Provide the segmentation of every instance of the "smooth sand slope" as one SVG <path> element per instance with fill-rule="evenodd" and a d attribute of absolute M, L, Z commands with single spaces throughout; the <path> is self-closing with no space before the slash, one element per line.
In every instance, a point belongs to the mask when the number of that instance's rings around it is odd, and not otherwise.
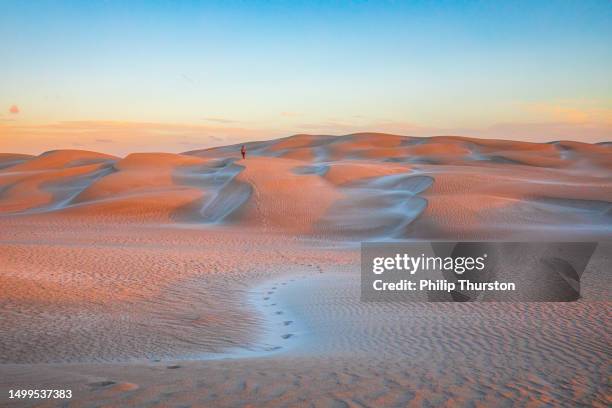
<path fill-rule="evenodd" d="M 414 138 L 382 134 L 358 134 L 339 137 L 302 135 L 271 141 L 248 143 L 249 157 L 244 161 L 239 159 L 239 145 L 177 154 L 132 154 L 122 159 L 97 153 L 81 151 L 51 151 L 36 157 L 0 155 L 0 213 L 20 216 L 37 214 L 50 219 L 79 218 L 92 223 L 114 220 L 129 223 L 218 223 L 269 232 L 273 231 L 298 236 L 343 236 L 347 240 L 370 238 L 483 238 L 562 234 L 583 229 L 589 237 L 609 236 L 612 162 L 610 146 L 567 142 L 543 144 L 450 137 Z"/>
<path fill-rule="evenodd" d="M 72 388 L 75 397 L 69 406 L 361 406 L 609 406 L 610 316 L 610 245 L 598 247 L 599 261 L 589 265 L 581 283 L 583 298 L 575 303 L 376 304 L 359 302 L 359 241 L 368 240 L 419 239 L 612 240 L 612 146 L 568 142 L 542 144 L 452 137 L 415 138 L 371 133 L 342 136 L 299 135 L 277 140 L 247 143 L 248 160 L 240 160 L 239 145 L 176 154 L 139 152 L 122 158 L 78 150 L 51 151 L 38 156 L 0 153 L 0 405 L 31 406 L 64 406 L 62 401 L 14 403 L 6 398 L 8 388 Z"/>

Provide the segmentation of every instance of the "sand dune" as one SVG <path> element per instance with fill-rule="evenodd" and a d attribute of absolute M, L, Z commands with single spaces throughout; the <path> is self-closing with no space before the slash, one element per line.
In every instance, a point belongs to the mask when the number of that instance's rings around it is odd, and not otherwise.
<path fill-rule="evenodd" d="M 38 156 L 0 153 L 0 405 L 9 404 L 7 388 L 71 388 L 74 406 L 425 406 L 524 405 L 609 406 L 609 301 L 610 246 L 599 246 L 599 261 L 590 263 L 580 282 L 581 300 L 565 304 L 430 304 L 376 304 L 359 302 L 359 241 L 399 239 L 608 240 L 612 238 L 612 145 L 560 141 L 543 144 L 449 136 L 423 138 L 367 133 L 342 136 L 299 135 L 276 140 L 247 143 L 248 158 L 241 160 L 238 145 L 175 154 L 138 152 L 123 158 L 77 150 L 48 152 Z M 28 401 L 21 406 L 63 406 L 65 400 Z"/>
<path fill-rule="evenodd" d="M 0 169 L 7 167 L 11 167 L 30 159 L 34 157 L 30 155 L 20 154 L 0 153 Z"/>
<path fill-rule="evenodd" d="M 239 159 L 239 145 L 175 154 L 132 154 L 123 159 L 86 151 L 52 151 L 36 157 L 5 154 L 0 157 L 0 214 L 45 215 L 85 218 L 90 222 L 114 220 L 130 223 L 148 222 L 218 224 L 296 235 L 389 238 L 415 237 L 439 238 L 531 235 L 541 225 L 547 234 L 583 228 L 596 237 L 609 236 L 611 222 L 608 211 L 590 210 L 590 202 L 612 203 L 612 148 L 606 144 L 595 145 L 576 142 L 533 143 L 448 136 L 422 138 L 370 133 L 343 136 L 299 135 L 277 140 L 247 143 L 248 160 Z M 428 180 L 428 187 L 413 192 L 388 181 L 395 178 Z"/>
<path fill-rule="evenodd" d="M 279 229 L 288 233 L 301 234 L 311 232 L 313 226 L 334 202 L 341 198 L 341 193 L 318 175 L 310 174 L 297 174 L 291 170 L 301 164 L 291 159 L 265 158 L 254 157 L 244 162 L 244 170 L 236 176 L 236 180 L 250 185 L 252 189 L 251 197 L 238 211 L 233 221 L 239 224 L 247 226 L 254 226 L 265 230 L 272 229 Z"/>

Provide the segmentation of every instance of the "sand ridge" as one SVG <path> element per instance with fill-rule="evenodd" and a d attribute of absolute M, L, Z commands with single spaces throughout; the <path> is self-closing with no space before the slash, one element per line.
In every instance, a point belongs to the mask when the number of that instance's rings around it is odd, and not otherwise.
<path fill-rule="evenodd" d="M 414 406 L 609 405 L 609 302 L 590 300 L 610 297 L 609 245 L 600 255 L 602 264 L 590 265 L 581 286 L 585 299 L 567 304 L 370 304 L 359 301 L 359 253 L 356 244 L 364 240 L 424 239 L 609 240 L 612 236 L 612 145 L 565 142 L 542 144 L 448 136 L 423 138 L 367 133 L 335 137 L 304 135 L 247 144 L 247 160 L 240 159 L 239 145 L 174 154 L 138 153 L 121 158 L 85 151 L 55 151 L 36 156 L 0 154 L 0 328 L 0 404 L 7 404 L 8 388 L 71 388 L 75 396 L 69 405 L 86 406 Z M 63 406 L 65 401 L 25 401 L 20 406 Z"/>
<path fill-rule="evenodd" d="M 179 223 L 222 224 L 293 235 L 350 237 L 357 230 L 359 238 L 408 238 L 413 237 L 442 238 L 532 235 L 535 226 L 559 233 L 599 225 L 586 234 L 598 239 L 610 233 L 610 213 L 606 206 L 612 201 L 612 148 L 606 144 L 588 144 L 576 142 L 532 143 L 450 136 L 422 138 L 372 133 L 362 133 L 344 136 L 300 135 L 269 141 L 247 143 L 248 157 L 243 161 L 239 156 L 239 145 L 187 152 L 183 154 L 151 153 L 132 154 L 122 159 L 97 153 L 81 151 L 51 151 L 36 157 L 4 155 L 5 163 L 17 163 L 0 169 L 0 214 L 32 215 L 53 213 L 51 217 L 86 218 L 89 222 L 158 223 Z M 391 175 L 428 177 L 431 186 L 416 193 L 384 183 Z"/>

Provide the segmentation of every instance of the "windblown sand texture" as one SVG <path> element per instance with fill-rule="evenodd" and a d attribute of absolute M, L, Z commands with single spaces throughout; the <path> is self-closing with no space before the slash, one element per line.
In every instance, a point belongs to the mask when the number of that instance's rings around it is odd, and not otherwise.
<path fill-rule="evenodd" d="M 359 242 L 366 240 L 422 239 L 479 240 L 612 240 L 612 145 L 558 142 L 544 144 L 447 136 L 424 138 L 367 133 L 342 136 L 299 135 L 277 140 L 247 143 L 247 160 L 240 159 L 240 145 L 173 154 L 165 153 L 133 153 L 124 158 L 78 150 L 55 150 L 37 156 L 0 153 L 0 406 L 63 406 L 65 401 L 9 401 L 8 388 L 72 388 L 74 397 L 69 406 L 228 406 L 378 407 L 383 406 L 609 406 L 612 402 L 609 392 L 611 245 L 599 245 L 599 261 L 586 268 L 579 301 L 570 303 L 376 304 L 359 302 Z"/>

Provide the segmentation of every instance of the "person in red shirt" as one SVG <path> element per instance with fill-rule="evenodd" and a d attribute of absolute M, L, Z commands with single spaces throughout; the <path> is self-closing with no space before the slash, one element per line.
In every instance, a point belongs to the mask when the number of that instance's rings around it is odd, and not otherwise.
<path fill-rule="evenodd" d="M 243 144 L 240 151 L 243 159 L 247 158 L 246 157 L 246 149 L 244 145 Z"/>

